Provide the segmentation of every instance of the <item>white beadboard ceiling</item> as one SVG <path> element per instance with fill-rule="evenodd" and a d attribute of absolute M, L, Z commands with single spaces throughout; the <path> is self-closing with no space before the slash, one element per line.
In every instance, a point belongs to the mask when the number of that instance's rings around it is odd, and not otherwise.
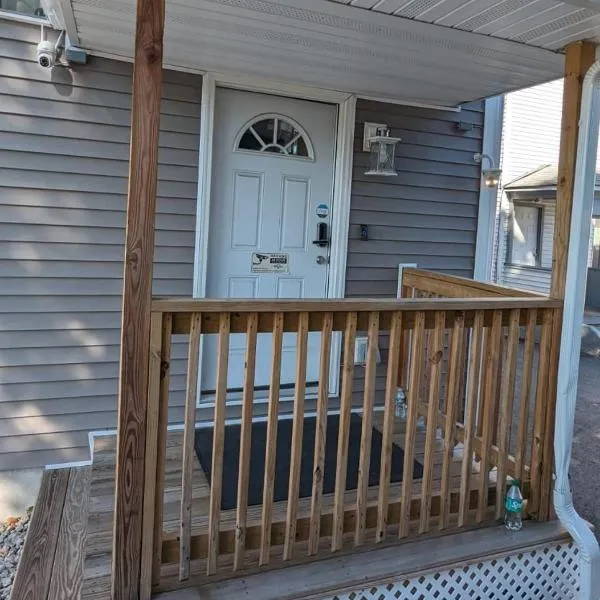
<path fill-rule="evenodd" d="M 600 39 L 600 5 L 590 0 L 573 0 L 572 4 L 549 0 L 166 0 L 165 63 L 177 67 L 239 73 L 370 96 L 448 106 L 521 88 L 558 78 L 562 75 L 563 57 L 558 53 L 565 44 L 577 39 Z M 133 52 L 135 0 L 69 0 L 60 0 L 69 35 L 88 51 L 131 58 Z"/>

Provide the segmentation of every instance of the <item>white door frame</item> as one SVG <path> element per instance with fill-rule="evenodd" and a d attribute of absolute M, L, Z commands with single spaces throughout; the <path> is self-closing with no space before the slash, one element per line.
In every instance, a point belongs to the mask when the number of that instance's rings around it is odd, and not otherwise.
<path fill-rule="evenodd" d="M 336 148 L 334 165 L 330 260 L 326 298 L 343 298 L 345 293 L 348 240 L 355 122 L 356 96 L 346 93 L 272 81 L 259 78 L 207 72 L 203 75 L 201 105 L 198 176 L 196 228 L 193 285 L 193 298 L 206 298 L 208 262 L 209 223 L 212 175 L 212 158 L 215 123 L 215 101 L 217 86 L 330 103 L 337 105 Z M 341 359 L 341 335 L 337 333 L 332 336 L 332 359 L 329 388 L 331 395 L 339 395 L 339 371 Z M 198 376 L 201 381 L 202 345 L 200 351 L 200 371 Z M 198 402 L 200 399 L 200 386 L 198 386 Z"/>

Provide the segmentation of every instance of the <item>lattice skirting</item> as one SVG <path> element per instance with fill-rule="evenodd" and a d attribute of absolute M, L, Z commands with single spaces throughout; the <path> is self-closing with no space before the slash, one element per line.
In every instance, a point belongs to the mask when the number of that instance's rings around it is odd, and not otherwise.
<path fill-rule="evenodd" d="M 578 548 L 571 542 L 537 548 L 526 552 L 471 564 L 394 583 L 338 595 L 325 600 L 428 600 L 432 599 L 449 600 L 476 599 L 481 600 L 511 599 L 528 600 L 571 600 L 576 598 L 579 586 Z"/>

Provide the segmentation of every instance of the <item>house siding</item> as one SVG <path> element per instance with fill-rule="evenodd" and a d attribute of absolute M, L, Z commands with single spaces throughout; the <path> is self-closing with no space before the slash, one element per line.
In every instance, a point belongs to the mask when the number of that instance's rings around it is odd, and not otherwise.
<path fill-rule="evenodd" d="M 124 235 L 129 150 L 132 67 L 126 63 L 91 57 L 87 66 L 41 70 L 35 60 L 40 28 L 0 20 L 0 278 L 0 470 L 88 459 L 88 431 L 114 428 L 116 424 Z M 159 156 L 157 215 L 153 294 L 163 296 L 192 296 L 201 77 L 166 71 L 164 77 Z M 181 420 L 186 366 L 186 343 L 176 339 L 171 369 L 173 394 L 171 420 Z"/>
<path fill-rule="evenodd" d="M 473 276 L 480 183 L 480 166 L 473 161 L 473 154 L 482 150 L 484 102 L 465 105 L 459 113 L 393 105 L 359 100 L 357 104 L 347 270 L 346 297 L 396 297 L 399 263 L 416 263 L 418 267 L 466 277 Z M 368 168 L 369 155 L 363 149 L 364 122 L 387 123 L 392 135 L 403 139 L 396 147 L 396 167 L 399 177 L 376 177 L 363 175 Z M 381 336 L 380 343 L 382 361 L 377 374 L 378 401 L 381 402 L 385 384 L 387 349 L 387 336 Z M 359 404 L 364 386 L 364 367 L 355 367 L 355 403 Z M 360 225 L 368 225 L 369 241 L 360 240 Z M 463 133 L 457 126 L 458 121 L 472 125 L 472 129 Z"/>

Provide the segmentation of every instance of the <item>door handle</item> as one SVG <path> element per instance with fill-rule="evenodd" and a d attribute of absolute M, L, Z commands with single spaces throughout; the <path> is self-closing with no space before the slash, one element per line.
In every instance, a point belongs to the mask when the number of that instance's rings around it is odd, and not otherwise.
<path fill-rule="evenodd" d="M 318 255 L 316 259 L 317 264 L 322 265 L 330 264 L 329 263 L 329 257 L 326 257 L 322 255 Z"/>

